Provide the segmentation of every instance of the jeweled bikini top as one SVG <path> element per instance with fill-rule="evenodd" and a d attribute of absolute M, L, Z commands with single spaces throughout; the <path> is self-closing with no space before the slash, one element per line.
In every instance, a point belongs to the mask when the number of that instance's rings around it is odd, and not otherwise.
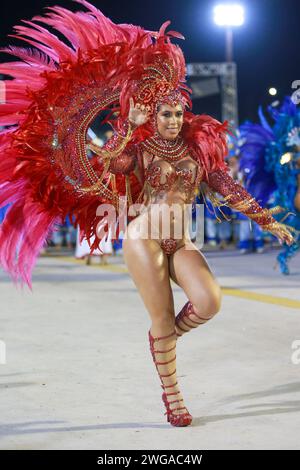
<path fill-rule="evenodd" d="M 198 188 L 201 181 L 203 172 L 197 163 L 190 160 L 185 160 L 177 162 L 176 166 L 162 159 L 153 161 L 155 157 L 153 157 L 145 172 L 145 178 L 149 185 L 159 191 L 162 190 L 169 190 L 174 189 L 174 185 L 179 189 L 183 188 L 186 191 L 191 191 Z"/>
<path fill-rule="evenodd" d="M 198 188 L 202 178 L 203 172 L 201 168 L 189 155 L 189 151 L 188 147 L 179 135 L 174 141 L 168 141 L 161 139 L 157 135 L 141 143 L 142 149 L 151 155 L 151 160 L 146 169 L 145 174 L 145 178 L 149 185 L 159 191 L 173 189 L 175 185 L 180 189 L 182 188 L 186 191 L 190 191 Z"/>

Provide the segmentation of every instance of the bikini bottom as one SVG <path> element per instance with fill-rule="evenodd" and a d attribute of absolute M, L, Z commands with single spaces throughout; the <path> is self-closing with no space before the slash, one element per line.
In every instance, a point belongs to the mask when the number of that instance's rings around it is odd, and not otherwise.
<path fill-rule="evenodd" d="M 183 247 L 184 245 L 184 243 L 182 243 L 182 240 L 177 240 L 173 238 L 170 238 L 166 239 L 162 239 L 159 243 L 166 255 L 170 255 L 175 253 L 178 249 Z"/>

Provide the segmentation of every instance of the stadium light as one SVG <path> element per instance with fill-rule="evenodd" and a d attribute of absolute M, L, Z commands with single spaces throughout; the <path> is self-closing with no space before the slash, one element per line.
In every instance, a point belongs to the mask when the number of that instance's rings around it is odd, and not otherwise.
<path fill-rule="evenodd" d="M 214 7 L 214 19 L 215 23 L 219 26 L 240 26 L 244 24 L 244 9 L 242 5 L 236 4 L 219 4 Z"/>
<path fill-rule="evenodd" d="M 226 31 L 226 62 L 233 62 L 233 33 L 232 28 L 235 27 L 240 26 L 244 24 L 244 7 L 239 4 L 233 4 L 225 3 L 216 5 L 213 10 L 214 14 L 214 21 L 217 26 L 225 27 Z"/>

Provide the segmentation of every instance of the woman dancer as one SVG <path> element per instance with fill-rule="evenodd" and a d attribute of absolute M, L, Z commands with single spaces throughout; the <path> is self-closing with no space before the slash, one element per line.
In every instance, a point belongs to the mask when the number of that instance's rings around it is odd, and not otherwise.
<path fill-rule="evenodd" d="M 229 176 L 225 160 L 227 126 L 206 115 L 196 116 L 186 109 L 191 106 L 189 90 L 185 84 L 185 61 L 181 49 L 170 41 L 172 37 L 183 37 L 174 31 L 166 32 L 169 22 L 164 23 L 158 32 L 146 31 L 139 26 L 114 24 L 92 5 L 83 0 L 76 0 L 89 10 L 77 13 L 55 6 L 45 17 L 36 17 L 25 26 L 15 26 L 19 38 L 35 46 L 34 50 L 10 46 L 4 50 L 20 58 L 23 62 L 12 62 L 0 65 L 0 73 L 11 75 L 15 79 L 6 81 L 6 103 L 0 107 L 0 125 L 9 126 L 1 133 L 0 142 L 2 157 L 0 164 L 0 205 L 12 204 L 1 227 L 0 240 L 0 253 L 2 265 L 14 278 L 31 284 L 31 272 L 41 247 L 57 221 L 62 222 L 68 213 L 88 239 L 93 239 L 91 248 L 96 250 L 103 236 L 102 228 L 114 228 L 114 222 L 106 215 L 110 210 L 118 215 L 117 236 L 120 228 L 121 196 L 129 204 L 128 215 L 130 220 L 123 243 L 125 261 L 150 315 L 151 327 L 148 333 L 151 352 L 161 383 L 168 422 L 174 426 L 186 426 L 192 423 L 192 417 L 185 406 L 176 375 L 176 339 L 213 317 L 220 309 L 220 288 L 201 253 L 191 241 L 183 223 L 187 204 L 192 201 L 201 181 L 222 195 L 229 206 L 242 212 L 281 239 L 291 244 L 292 236 L 286 227 L 273 219 L 271 212 L 261 208 L 253 198 Z M 92 120 L 103 110 L 116 133 L 102 148 L 89 143 L 89 147 L 99 158 L 87 159 L 87 131 Z M 174 280 L 184 291 L 189 299 L 175 318 L 170 279 Z M 66 44 L 36 21 L 52 26 L 69 40 Z M 166 222 L 171 234 L 166 233 L 160 222 Z M 167 217 L 170 206 L 174 211 L 173 217 Z M 157 207 L 162 210 L 154 223 Z"/>

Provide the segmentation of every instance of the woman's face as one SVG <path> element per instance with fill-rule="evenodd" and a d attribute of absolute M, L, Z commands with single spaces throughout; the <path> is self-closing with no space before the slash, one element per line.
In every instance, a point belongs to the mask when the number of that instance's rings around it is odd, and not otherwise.
<path fill-rule="evenodd" d="M 171 140 L 176 139 L 181 129 L 183 122 L 183 112 L 182 107 L 180 104 L 173 106 L 166 104 L 164 104 L 159 106 L 157 114 L 157 128 L 160 135 L 164 139 Z"/>

